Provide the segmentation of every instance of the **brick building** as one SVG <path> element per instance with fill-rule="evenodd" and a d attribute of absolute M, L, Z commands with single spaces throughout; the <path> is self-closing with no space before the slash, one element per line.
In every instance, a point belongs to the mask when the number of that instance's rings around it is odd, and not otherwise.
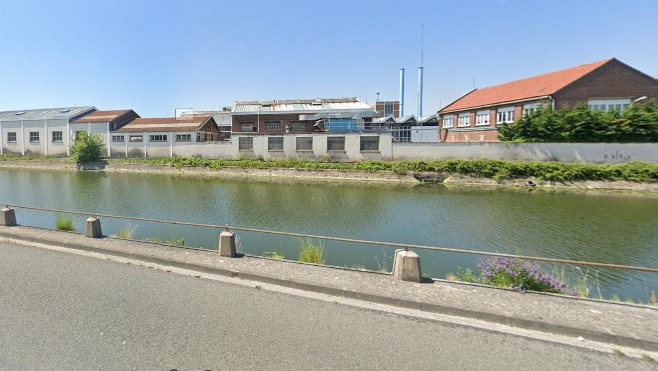
<path fill-rule="evenodd" d="M 440 140 L 444 142 L 498 142 L 498 126 L 507 123 L 512 123 L 524 114 L 532 111 L 543 105 L 549 104 L 555 109 L 573 106 L 579 103 L 587 103 L 590 108 L 598 110 L 617 110 L 622 111 L 636 101 L 651 98 L 658 99 L 658 81 L 650 76 L 612 58 L 596 62 L 489 87 L 474 90 L 453 102 L 439 111 Z"/>
<path fill-rule="evenodd" d="M 323 131 L 344 132 L 357 131 L 361 128 L 368 125 L 376 113 L 370 106 L 356 98 L 319 98 L 317 99 L 271 100 L 261 101 L 235 101 L 231 112 L 233 133 L 264 133 L 271 134 L 316 132 Z"/>
<path fill-rule="evenodd" d="M 371 107 L 377 112 L 377 117 L 384 117 L 388 116 L 395 117 L 400 117 L 400 101 L 397 100 L 393 101 L 378 101 L 374 103 L 371 103 Z"/>

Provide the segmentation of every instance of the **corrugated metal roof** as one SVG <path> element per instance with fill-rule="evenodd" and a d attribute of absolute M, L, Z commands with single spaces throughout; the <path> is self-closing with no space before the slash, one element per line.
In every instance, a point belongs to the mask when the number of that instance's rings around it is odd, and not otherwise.
<path fill-rule="evenodd" d="M 96 111 L 96 108 L 92 106 L 85 106 L 81 107 L 67 107 L 57 108 L 35 109 L 31 109 L 11 111 L 4 111 L 0 112 L 0 121 L 40 120 L 65 119 L 71 119 L 79 117 L 92 112 Z"/>
<path fill-rule="evenodd" d="M 275 100 L 251 101 L 236 101 L 233 106 L 232 113 L 254 113 L 258 112 L 262 113 L 275 112 L 314 112 L 326 110 L 372 110 L 372 108 L 367 104 L 354 97 L 346 98 L 325 98 L 303 99 Z"/>
<path fill-rule="evenodd" d="M 115 132 L 152 132 L 175 131 L 196 131 L 202 128 L 208 120 L 213 120 L 212 116 L 202 115 L 196 115 L 177 118 L 170 117 L 168 118 L 139 118 L 132 121 Z"/>
<path fill-rule="evenodd" d="M 107 111 L 96 111 L 90 114 L 84 116 L 75 120 L 76 123 L 104 123 L 109 122 L 111 123 L 116 120 L 129 113 L 135 111 L 129 110 L 109 110 Z M 140 116 L 135 113 L 135 115 Z"/>

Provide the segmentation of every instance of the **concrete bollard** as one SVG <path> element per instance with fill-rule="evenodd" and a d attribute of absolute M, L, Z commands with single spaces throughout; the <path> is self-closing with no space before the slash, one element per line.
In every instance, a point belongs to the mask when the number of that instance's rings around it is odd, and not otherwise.
<path fill-rule="evenodd" d="M 393 266 L 393 276 L 398 280 L 414 282 L 421 282 L 422 277 L 419 256 L 414 252 L 400 249 L 395 251 L 395 254 Z"/>
<path fill-rule="evenodd" d="M 3 208 L 1 211 L 0 225 L 7 226 L 15 226 L 17 225 L 16 220 L 15 213 L 14 209 L 8 208 Z"/>
<path fill-rule="evenodd" d="M 228 257 L 233 258 L 236 256 L 236 250 L 235 237 L 233 233 L 228 231 L 220 232 L 219 245 L 219 252 L 220 256 Z"/>
<path fill-rule="evenodd" d="M 93 217 L 89 217 L 91 218 L 86 219 L 85 233 L 85 237 L 90 238 L 101 238 L 102 236 L 101 224 L 99 219 Z"/>

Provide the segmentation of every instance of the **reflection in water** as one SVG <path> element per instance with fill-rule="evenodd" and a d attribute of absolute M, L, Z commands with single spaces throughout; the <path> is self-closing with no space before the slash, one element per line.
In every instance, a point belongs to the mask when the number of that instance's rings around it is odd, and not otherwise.
<path fill-rule="evenodd" d="M 391 242 L 492 251 L 518 254 L 658 267 L 658 198 L 552 192 L 537 192 L 468 188 L 447 188 L 442 186 L 372 185 L 333 182 L 319 183 L 272 182 L 163 175 L 0 169 L 0 202 L 99 213 L 235 226 Z M 325 245 L 328 263 L 342 266 L 364 266 L 371 269 L 390 268 L 393 249 L 328 241 Z M 646 301 L 652 289 L 658 290 L 658 279 L 656 275 L 619 271 L 600 270 L 598 274 L 599 284 L 605 296 L 614 293 Z M 216 249 L 219 231 L 139 222 L 135 238 L 184 238 L 187 245 Z M 251 233 L 239 233 L 240 243 L 245 252 L 259 254 L 276 251 L 290 258 L 296 258 L 298 241 L 292 238 Z M 468 255 L 430 252 L 421 252 L 424 272 L 440 278 L 460 266 L 475 267 L 476 258 Z M 53 228 L 54 215 L 20 210 L 18 223 Z M 102 220 L 105 234 L 115 234 L 120 227 L 137 223 L 118 220 Z M 79 217 L 78 229 L 84 227 Z"/>

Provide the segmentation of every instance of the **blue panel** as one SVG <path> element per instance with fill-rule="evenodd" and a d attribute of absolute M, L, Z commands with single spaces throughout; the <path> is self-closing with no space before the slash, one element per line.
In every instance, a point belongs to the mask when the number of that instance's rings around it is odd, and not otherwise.
<path fill-rule="evenodd" d="M 326 131 L 337 132 L 357 132 L 356 119 L 328 119 L 325 125 Z"/>

